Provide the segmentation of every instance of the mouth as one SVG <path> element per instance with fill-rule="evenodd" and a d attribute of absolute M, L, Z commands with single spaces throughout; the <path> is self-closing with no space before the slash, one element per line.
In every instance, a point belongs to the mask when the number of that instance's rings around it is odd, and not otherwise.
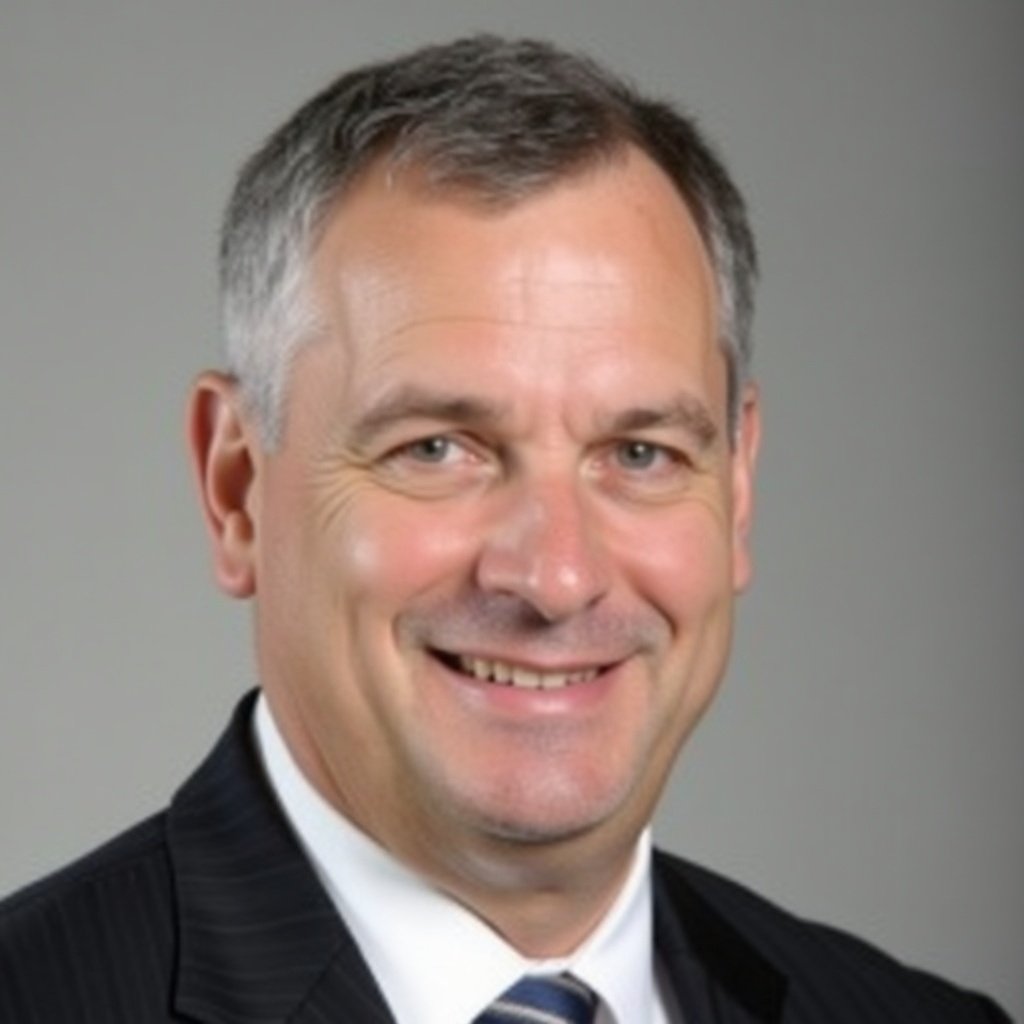
<path fill-rule="evenodd" d="M 501 660 L 434 650 L 433 655 L 450 669 L 470 678 L 489 684 L 527 690 L 558 690 L 591 682 L 597 678 L 611 666 L 599 665 L 569 670 L 545 670 Z"/>

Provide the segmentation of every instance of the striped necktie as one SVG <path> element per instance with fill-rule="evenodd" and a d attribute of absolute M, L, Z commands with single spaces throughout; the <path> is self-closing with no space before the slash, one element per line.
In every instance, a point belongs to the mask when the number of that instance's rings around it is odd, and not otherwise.
<path fill-rule="evenodd" d="M 509 988 L 474 1020 L 473 1024 L 593 1024 L 597 1000 L 595 994 L 586 986 L 569 974 L 543 976 L 527 976 Z"/>

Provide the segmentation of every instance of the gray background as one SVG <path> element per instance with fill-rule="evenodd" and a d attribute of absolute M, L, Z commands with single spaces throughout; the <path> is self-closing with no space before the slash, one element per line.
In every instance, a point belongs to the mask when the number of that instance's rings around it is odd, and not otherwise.
<path fill-rule="evenodd" d="M 591 51 L 653 89 L 684 100 L 709 126 L 749 195 L 766 270 L 756 331 L 768 422 L 757 527 L 758 579 L 742 607 L 737 652 L 721 701 L 687 751 L 658 825 L 662 842 L 734 874 L 802 913 L 844 924 L 911 960 L 997 994 L 1015 1014 L 1024 1014 L 1024 800 L 1024 615 L 1024 466 L 1020 407 L 1024 144 L 1024 7 L 1016 0 L 714 0 L 546 0 L 375 0 L 371 2 L 4 0 L 0 10 L 0 480 L 0 652 L 0 891 L 19 885 L 161 804 L 214 738 L 236 696 L 252 683 L 247 611 L 213 590 L 181 439 L 182 406 L 191 374 L 218 359 L 212 260 L 216 222 L 235 167 L 261 137 L 330 76 L 355 62 L 476 28 L 544 35 Z"/>

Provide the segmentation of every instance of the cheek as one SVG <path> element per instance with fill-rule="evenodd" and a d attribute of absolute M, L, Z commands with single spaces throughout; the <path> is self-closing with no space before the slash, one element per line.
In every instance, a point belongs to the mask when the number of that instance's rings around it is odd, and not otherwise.
<path fill-rule="evenodd" d="M 719 511 L 696 503 L 669 516 L 653 518 L 644 524 L 624 553 L 634 585 L 677 629 L 681 624 L 712 612 L 732 592 L 730 542 L 724 518 Z"/>
<path fill-rule="evenodd" d="M 455 588 L 470 577 L 476 532 L 459 517 L 436 506 L 425 505 L 394 496 L 382 495 L 354 506 L 336 532 L 336 550 L 340 562 L 339 573 L 343 586 L 350 597 L 377 609 L 385 607 L 397 610 L 421 594 L 442 587 Z"/>

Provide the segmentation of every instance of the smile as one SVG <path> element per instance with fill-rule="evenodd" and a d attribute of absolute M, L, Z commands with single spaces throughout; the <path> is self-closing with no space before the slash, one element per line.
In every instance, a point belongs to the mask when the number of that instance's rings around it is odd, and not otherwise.
<path fill-rule="evenodd" d="M 442 655 L 442 660 L 462 673 L 484 682 L 522 689 L 539 690 L 555 690 L 595 680 L 602 670 L 599 666 L 568 671 L 544 671 L 504 661 L 465 655 Z"/>

